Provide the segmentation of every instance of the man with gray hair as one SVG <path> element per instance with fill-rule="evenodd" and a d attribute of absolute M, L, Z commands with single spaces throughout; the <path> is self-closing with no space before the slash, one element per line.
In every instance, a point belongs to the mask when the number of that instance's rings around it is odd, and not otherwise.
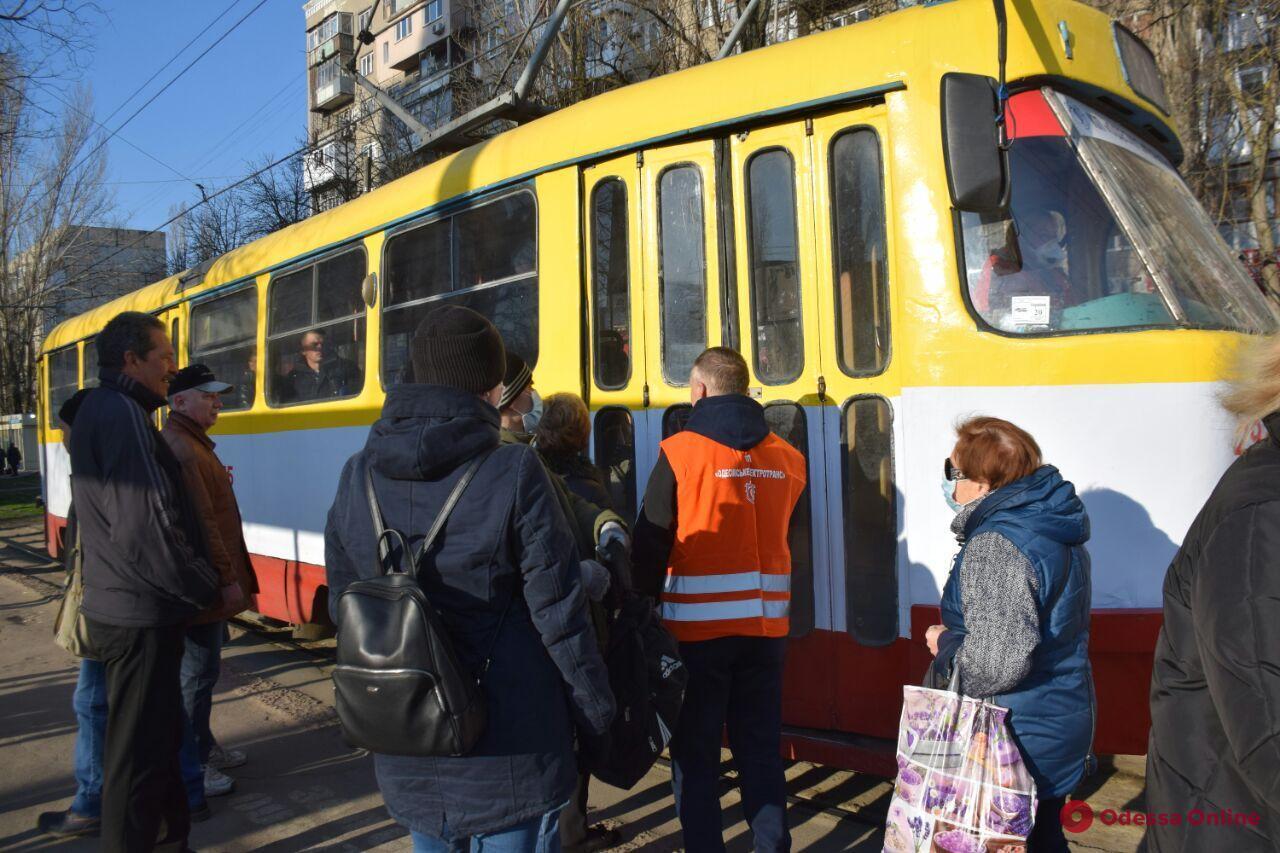
<path fill-rule="evenodd" d="M 235 783 L 220 770 L 245 763 L 243 752 L 218 746 L 210 727 L 213 689 L 219 676 L 221 651 L 226 629 L 225 620 L 245 610 L 257 587 L 243 535 L 241 518 L 228 471 L 215 452 L 215 445 L 206 432 L 213 427 L 223 406 L 221 396 L 234 388 L 218 379 L 207 366 L 194 363 L 177 372 L 169 387 L 170 415 L 161 434 L 181 464 L 186 488 L 199 518 L 211 563 L 218 573 L 221 590 L 219 600 L 195 618 L 186 631 L 181 672 L 183 700 L 200 766 L 204 769 L 204 793 L 210 797 L 230 793 Z"/>

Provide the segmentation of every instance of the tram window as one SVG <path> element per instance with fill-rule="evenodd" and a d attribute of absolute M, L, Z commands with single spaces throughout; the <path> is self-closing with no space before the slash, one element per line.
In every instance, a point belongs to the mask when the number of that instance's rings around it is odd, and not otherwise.
<path fill-rule="evenodd" d="M 269 291 L 266 390 L 268 402 L 277 405 L 353 396 L 362 390 L 364 377 L 365 310 L 361 290 L 366 268 L 363 250 L 356 249 L 326 259 L 273 280 Z"/>
<path fill-rule="evenodd" d="M 832 142 L 830 157 L 831 170 L 832 232 L 838 361 L 843 372 L 853 377 L 880 374 L 887 365 L 890 352 L 886 224 L 880 144 L 877 134 L 869 128 L 857 128 L 840 134 Z"/>
<path fill-rule="evenodd" d="M 664 439 L 683 431 L 692 415 L 693 409 L 691 405 L 682 403 L 671 406 L 663 413 L 662 428 L 662 434 Z"/>
<path fill-rule="evenodd" d="M 100 368 L 98 362 L 96 336 L 86 340 L 83 345 L 82 362 L 82 387 L 87 388 L 96 387 L 99 383 Z"/>
<path fill-rule="evenodd" d="M 454 289 L 461 290 L 480 285 L 533 274 L 536 269 L 536 230 L 533 198 L 527 192 L 504 197 L 488 204 L 462 211 L 453 218 L 457 259 L 457 281 Z"/>
<path fill-rule="evenodd" d="M 805 636 L 813 630 L 815 623 L 815 602 L 813 578 L 812 539 L 810 492 L 806 485 L 791 517 L 788 538 L 791 560 L 790 637 Z M 807 422 L 803 408 L 795 403 L 774 402 L 765 406 L 765 419 L 770 431 L 789 443 L 804 455 L 808 467 Z"/>
<path fill-rule="evenodd" d="M 780 384 L 795 380 L 803 370 L 804 358 L 794 172 L 794 164 L 790 153 L 783 149 L 773 149 L 756 154 L 747 165 L 749 251 L 751 276 L 751 306 L 755 338 L 754 357 L 757 375 L 766 384 Z"/>
<path fill-rule="evenodd" d="M 62 405 L 76 393 L 79 382 L 78 361 L 79 357 L 77 349 L 74 345 L 51 353 L 48 357 L 48 428 L 59 429 L 58 413 Z"/>
<path fill-rule="evenodd" d="M 538 351 L 537 227 L 535 202 L 530 192 L 520 192 L 395 235 L 387 240 L 384 256 L 385 292 L 382 327 L 382 379 L 387 387 L 410 378 L 409 340 L 425 314 L 441 303 L 466 306 L 488 317 L 500 331 L 507 349 L 519 354 L 532 367 L 536 366 Z"/>
<path fill-rule="evenodd" d="M 616 389 L 624 387 L 630 375 L 630 330 L 628 220 L 626 185 L 616 177 L 599 182 L 593 191 L 590 213 L 592 256 L 591 281 L 594 306 L 594 347 L 596 384 L 603 389 Z"/>
<path fill-rule="evenodd" d="M 596 465 L 606 474 L 608 490 L 613 504 L 612 508 L 624 518 L 631 519 L 636 516 L 636 485 L 634 427 L 632 416 L 628 410 L 610 406 L 597 412 L 594 422 L 594 457 Z"/>
<path fill-rule="evenodd" d="M 696 166 L 682 165 L 666 169 L 659 178 L 658 195 L 659 219 L 659 297 L 661 316 L 661 340 L 663 376 L 670 385 L 687 385 L 693 363 L 706 347 L 706 279 L 705 238 L 701 176 Z"/>
<path fill-rule="evenodd" d="M 898 631 L 897 578 L 897 530 L 896 491 L 892 452 L 892 413 L 887 401 L 878 396 L 855 397 L 845 405 L 842 423 L 842 492 L 845 565 L 846 611 L 849 631 L 858 642 L 870 646 L 888 645 L 896 639 Z"/>
<path fill-rule="evenodd" d="M 222 396 L 224 411 L 244 410 L 253 407 L 257 369 L 257 354 L 256 345 L 258 304 L 256 287 L 249 288 L 193 305 L 190 316 L 191 349 L 189 363 L 206 365 L 219 379 L 233 385 L 232 390 Z"/>

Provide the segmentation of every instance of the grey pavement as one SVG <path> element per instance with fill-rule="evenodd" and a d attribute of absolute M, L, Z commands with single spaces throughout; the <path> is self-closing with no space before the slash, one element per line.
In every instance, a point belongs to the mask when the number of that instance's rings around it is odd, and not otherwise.
<path fill-rule="evenodd" d="M 411 850 L 407 833 L 389 818 L 378 795 L 369 756 L 344 744 L 334 717 L 330 677 L 332 641 L 294 643 L 286 631 L 236 625 L 224 654 L 223 674 L 215 693 L 213 725 L 221 742 L 246 750 L 250 762 L 230 772 L 238 781 L 234 793 L 210 800 L 214 817 L 193 827 L 192 846 L 206 851 Z M 70 703 L 78 663 L 51 641 L 62 570 L 40 554 L 43 533 L 38 521 L 0 526 L 0 850 L 95 850 L 94 840 L 59 841 L 39 835 L 34 828 L 39 812 L 65 808 L 74 792 L 71 758 L 76 726 Z M 878 778 L 796 761 L 787 767 L 795 849 L 817 851 L 880 851 L 883 821 L 892 786 Z M 591 820 L 620 828 L 625 842 L 618 850 L 659 852 L 683 850 L 672 803 L 669 770 L 662 763 L 629 792 L 598 783 L 592 787 Z M 1141 791 L 1140 760 L 1123 757 L 1082 791 L 1095 809 L 1133 807 Z M 1095 826 L 1072 840 L 1074 850 L 1133 851 L 1139 838 L 1130 828 Z M 729 851 L 751 850 L 727 753 L 723 805 Z"/>

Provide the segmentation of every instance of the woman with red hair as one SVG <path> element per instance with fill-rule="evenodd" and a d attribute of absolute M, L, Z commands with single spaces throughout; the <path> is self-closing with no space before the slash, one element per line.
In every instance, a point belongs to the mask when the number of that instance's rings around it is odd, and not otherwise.
<path fill-rule="evenodd" d="M 957 513 L 951 527 L 961 545 L 942 595 L 942 625 L 932 626 L 925 639 L 935 657 L 934 676 L 947 681 L 956 672 L 961 692 L 1009 709 L 1008 721 L 1025 762 L 1036 781 L 1040 804 L 1028 845 L 1029 853 L 1068 850 L 1059 815 L 1067 797 L 1084 775 L 1092 740 L 1094 717 L 1093 683 L 1087 651 L 1091 592 L 1089 556 L 1083 545 L 1089 536 L 1089 519 L 1073 487 L 1054 466 L 1043 464 L 1039 446 L 1027 432 L 1006 420 L 977 416 L 958 425 L 956 447 L 944 462 L 943 495 Z"/>

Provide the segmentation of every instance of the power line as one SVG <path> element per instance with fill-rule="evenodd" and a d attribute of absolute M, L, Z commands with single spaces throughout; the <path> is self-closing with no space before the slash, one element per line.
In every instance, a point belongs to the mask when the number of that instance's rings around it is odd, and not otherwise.
<path fill-rule="evenodd" d="M 332 132 L 296 149 L 264 166 L 246 175 L 233 183 L 206 195 L 202 199 L 179 212 L 155 228 L 150 230 L 147 234 L 161 231 L 199 207 L 265 173 L 294 157 L 302 154 L 310 149 L 320 147 L 331 139 L 347 132 L 347 128 L 341 127 Z M 115 252 L 91 264 L 82 271 L 83 275 L 121 254 L 135 247 L 145 239 L 145 235 L 127 245 L 122 247 Z M 385 109 L 380 105 L 367 115 L 372 116 Z"/>
<path fill-rule="evenodd" d="M 257 4 L 193 59 L 182 69 L 122 122 L 105 138 L 97 145 L 80 159 L 72 168 L 73 170 L 98 151 L 144 110 L 183 76 L 205 56 L 215 48 L 268 1 L 260 0 Z"/>
<path fill-rule="evenodd" d="M 112 111 L 103 121 L 104 123 L 109 121 L 117 114 L 132 100 L 136 97 L 167 68 L 174 62 L 201 37 L 238 4 L 241 0 L 234 0 L 216 17 L 181 48 L 162 66 L 143 83 L 139 86 Z"/>
<path fill-rule="evenodd" d="M 85 112 L 62 97 L 56 90 L 36 79 L 35 84 L 59 101 L 67 108 L 75 112 L 104 130 L 108 130 L 104 122 L 100 122 L 90 114 Z M 182 172 L 123 137 L 117 137 L 124 143 L 139 153 L 177 175 L 184 183 L 193 181 Z M 127 182 L 103 182 L 107 183 L 129 183 Z"/>

